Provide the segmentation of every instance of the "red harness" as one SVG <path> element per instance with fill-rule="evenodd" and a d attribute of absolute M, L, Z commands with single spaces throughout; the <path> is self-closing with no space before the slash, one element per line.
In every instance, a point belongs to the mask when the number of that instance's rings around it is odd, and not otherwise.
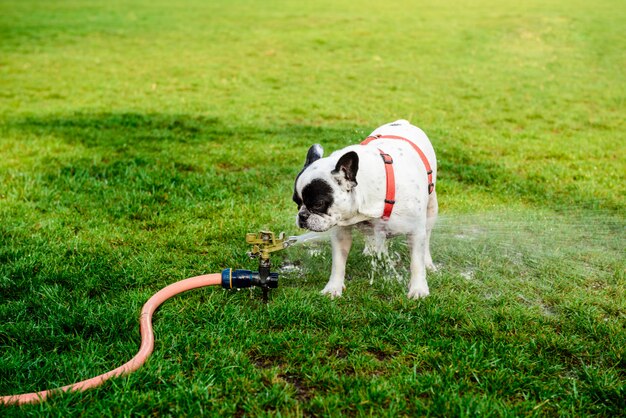
<path fill-rule="evenodd" d="M 395 203 L 395 177 L 393 167 L 393 160 L 391 156 L 378 148 L 378 150 L 385 164 L 386 180 L 386 191 L 385 204 L 382 219 L 385 220 L 389 219 Z M 375 140 L 380 139 L 395 139 L 404 141 L 411 145 L 420 157 L 426 169 L 428 177 L 428 191 L 430 195 L 434 190 L 434 185 L 432 177 L 433 172 L 429 162 L 422 150 L 414 143 L 406 138 L 393 135 L 376 135 L 372 136 L 368 136 L 360 145 L 366 145 Z"/>

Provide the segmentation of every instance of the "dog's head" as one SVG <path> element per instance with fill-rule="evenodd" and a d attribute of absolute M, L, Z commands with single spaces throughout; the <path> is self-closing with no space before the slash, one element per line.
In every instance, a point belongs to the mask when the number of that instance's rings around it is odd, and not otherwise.
<path fill-rule="evenodd" d="M 303 169 L 298 175 L 295 182 L 293 200 L 298 206 L 298 211 L 296 223 L 299 227 L 319 232 L 325 231 L 338 224 L 345 224 L 356 212 L 354 195 L 353 191 L 357 184 L 356 177 L 359 164 L 358 154 L 353 150 L 323 158 L 323 148 L 318 144 L 314 144 L 308 151 Z"/>

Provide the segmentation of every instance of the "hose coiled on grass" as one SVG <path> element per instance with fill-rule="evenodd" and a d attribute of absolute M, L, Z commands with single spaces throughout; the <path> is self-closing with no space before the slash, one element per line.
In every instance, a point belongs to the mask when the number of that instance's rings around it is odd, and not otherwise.
<path fill-rule="evenodd" d="M 143 365 L 154 349 L 154 336 L 152 324 L 152 316 L 158 307 L 168 299 L 180 293 L 197 288 L 222 284 L 222 273 L 214 273 L 192 277 L 176 282 L 165 287 L 152 296 L 143 306 L 140 317 L 140 326 L 141 342 L 139 350 L 133 358 L 121 366 L 115 369 L 95 377 L 58 388 L 29 393 L 14 395 L 0 396 L 0 404 L 8 405 L 13 404 L 32 404 L 42 402 L 51 394 L 72 391 L 82 391 L 99 386 L 111 378 L 131 373 Z"/>

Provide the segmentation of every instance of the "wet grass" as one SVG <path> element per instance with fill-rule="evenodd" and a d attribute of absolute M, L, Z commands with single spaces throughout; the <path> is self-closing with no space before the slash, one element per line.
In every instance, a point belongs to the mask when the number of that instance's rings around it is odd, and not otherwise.
<path fill-rule="evenodd" d="M 358 239 L 348 266 L 349 283 L 344 298 L 332 301 L 318 294 L 330 270 L 330 254 L 325 243 L 286 250 L 274 261 L 294 264 L 266 306 L 257 292 L 202 289 L 169 300 L 155 315 L 157 340 L 154 355 L 139 371 L 89 392 L 53 396 L 45 405 L 6 408 L 10 415 L 341 415 L 416 416 L 621 415 L 625 409 L 626 300 L 624 143 L 624 5 L 606 0 L 597 5 L 533 2 L 522 5 L 479 2 L 459 8 L 457 4 L 289 3 L 164 3 L 3 2 L 0 6 L 0 318 L 0 395 L 60 386 L 107 371 L 130 359 L 138 347 L 137 313 L 151 294 L 172 281 L 228 267 L 255 267 L 245 254 L 244 233 L 266 228 L 295 233 L 291 185 L 310 143 L 320 142 L 330 151 L 359 140 L 376 126 L 398 118 L 410 118 L 431 136 L 440 160 L 439 192 L 442 215 L 433 239 L 433 254 L 440 271 L 429 276 L 431 297 L 417 302 L 405 299 L 406 277 L 370 281 L 370 260 L 359 253 L 363 243 Z M 391 245 L 404 261 L 393 267 L 406 273 L 406 250 L 401 240 Z"/>

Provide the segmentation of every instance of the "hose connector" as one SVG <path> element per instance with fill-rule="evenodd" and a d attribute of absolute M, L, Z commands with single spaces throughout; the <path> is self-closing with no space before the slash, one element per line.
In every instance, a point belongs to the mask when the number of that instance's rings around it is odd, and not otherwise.
<path fill-rule="evenodd" d="M 270 273 L 268 277 L 264 280 L 261 279 L 259 272 L 241 269 L 234 270 L 230 268 L 222 270 L 222 287 L 226 289 L 233 289 L 248 288 L 254 286 L 261 287 L 267 289 L 274 289 L 278 287 L 278 273 Z"/>

